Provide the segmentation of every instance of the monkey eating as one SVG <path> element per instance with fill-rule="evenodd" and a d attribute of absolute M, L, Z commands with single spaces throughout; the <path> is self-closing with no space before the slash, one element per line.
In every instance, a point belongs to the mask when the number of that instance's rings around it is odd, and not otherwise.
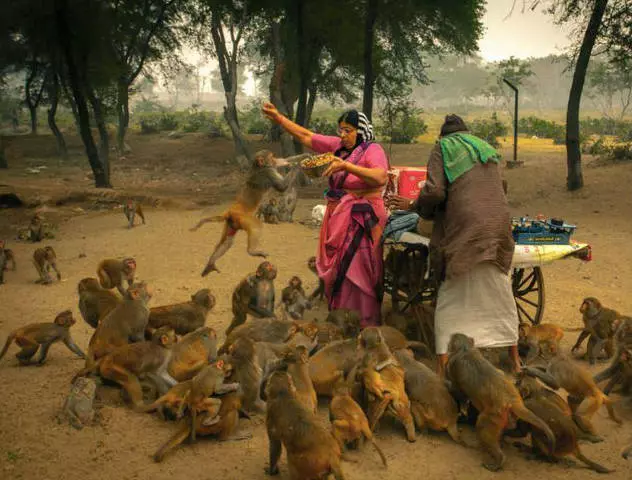
<path fill-rule="evenodd" d="M 519 324 L 519 339 L 518 344 L 519 350 L 525 351 L 525 363 L 531 363 L 539 355 L 555 355 L 560 351 L 559 346 L 560 342 L 564 335 L 563 330 L 559 326 L 552 324 L 538 324 L 532 326 L 526 323 Z"/>
<path fill-rule="evenodd" d="M 274 317 L 274 309 L 275 295 L 273 282 L 277 275 L 277 268 L 271 263 L 265 260 L 257 268 L 256 272 L 249 275 L 238 284 L 233 293 L 232 298 L 232 303 L 233 319 L 226 331 L 227 336 L 237 327 L 246 322 L 247 313 L 257 318 Z"/>
<path fill-rule="evenodd" d="M 132 199 L 127 199 L 123 207 L 123 211 L 128 221 L 128 228 L 133 228 L 134 224 L 135 216 L 137 215 L 141 218 L 143 226 L 146 223 L 143 211 L 140 203 L 137 202 Z"/>
<path fill-rule="evenodd" d="M 38 357 L 34 363 L 40 365 L 45 362 L 50 346 L 58 341 L 62 341 L 67 348 L 81 358 L 85 358 L 85 354 L 74 342 L 70 333 L 70 329 L 76 322 L 70 310 L 66 310 L 58 314 L 52 323 L 39 323 L 27 325 L 16 330 L 10 333 L 0 354 L 0 361 L 6 353 L 11 343 L 14 342 L 21 348 L 20 352 L 16 353 L 16 357 L 21 365 L 29 365 L 33 356 L 39 351 Z"/>
<path fill-rule="evenodd" d="M 150 308 L 148 327 L 152 329 L 158 328 L 162 326 L 171 326 L 178 335 L 185 335 L 204 326 L 208 313 L 212 310 L 215 305 L 216 301 L 215 297 L 208 288 L 200 290 L 191 296 L 191 300 L 186 302 Z"/>
<path fill-rule="evenodd" d="M 308 259 L 308 266 L 309 270 L 313 272 L 317 276 L 318 280 L 318 287 L 312 293 L 309 298 L 310 301 L 317 299 L 320 301 L 324 300 L 325 288 L 324 282 L 318 275 L 316 264 L 316 258 L 317 257 L 313 256 Z"/>
<path fill-rule="evenodd" d="M 16 269 L 16 264 L 15 257 L 13 251 L 7 248 L 3 239 L 0 239 L 0 285 L 4 283 L 4 274 L 5 270 L 8 270 L 8 263 L 12 261 L 12 270 L 15 271 Z"/>
<path fill-rule="evenodd" d="M 266 387 L 266 395 L 268 402 L 266 425 L 269 443 L 269 466 L 266 471 L 270 476 L 279 474 L 278 462 L 285 446 L 290 480 L 312 480 L 325 478 L 331 473 L 336 480 L 344 480 L 341 464 L 341 449 L 333 434 L 322 425 L 316 414 L 306 408 L 296 397 L 296 390 L 290 376 L 286 372 L 276 371 L 271 375 Z"/>
<path fill-rule="evenodd" d="M 125 289 L 123 285 L 123 280 L 126 280 L 128 287 L 133 284 L 136 270 L 136 263 L 135 259 L 130 257 L 122 260 L 110 259 L 103 260 L 97 267 L 97 275 L 103 288 L 108 289 L 117 288 L 121 295 L 125 296 Z"/>
<path fill-rule="evenodd" d="M 36 249 L 33 255 L 33 263 L 40 277 L 35 283 L 49 284 L 53 282 L 50 276 L 51 267 L 56 273 L 57 279 L 61 282 L 61 274 L 57 267 L 56 263 L 57 259 L 55 251 L 51 246 Z"/>
<path fill-rule="evenodd" d="M 447 378 L 452 382 L 453 387 L 468 398 L 479 413 L 476 425 L 477 435 L 482 446 L 491 456 L 494 461 L 483 463 L 484 467 L 491 471 L 501 471 L 505 461 L 505 456 L 500 447 L 501 436 L 508 423 L 511 414 L 541 430 L 548 440 L 547 451 L 552 452 L 555 448 L 555 435 L 542 419 L 526 408 L 517 388 L 504 374 L 483 357 L 480 351 L 474 347 L 473 339 L 462 334 L 452 334 L 448 347 L 448 361 L 446 369 Z"/>
<path fill-rule="evenodd" d="M 583 300 L 579 310 L 582 314 L 582 318 L 584 327 L 570 353 L 573 353 L 579 349 L 586 338 L 589 337 L 585 358 L 587 357 L 591 365 L 593 365 L 598 355 L 605 349 L 608 359 L 613 355 L 613 338 L 618 321 L 620 317 L 619 313 L 614 310 L 603 307 L 600 301 L 593 297 L 588 297 Z"/>
<path fill-rule="evenodd" d="M 120 298 L 114 293 L 101 287 L 98 280 L 94 278 L 84 278 L 79 283 L 77 288 L 79 297 L 79 309 L 83 318 L 92 328 L 96 328 L 100 320 L 112 310 L 121 302 Z"/>
<path fill-rule="evenodd" d="M 297 276 L 293 276 L 288 283 L 288 286 L 283 289 L 281 297 L 283 309 L 293 320 L 301 320 L 303 317 L 304 311 L 311 308 L 311 304 L 307 299 L 307 297 L 303 288 L 301 279 Z"/>
<path fill-rule="evenodd" d="M 276 224 L 280 223 L 280 216 L 277 199 L 275 198 L 269 198 L 267 203 L 263 206 L 259 208 L 257 218 L 261 219 L 262 217 L 264 223 L 272 224 Z"/>

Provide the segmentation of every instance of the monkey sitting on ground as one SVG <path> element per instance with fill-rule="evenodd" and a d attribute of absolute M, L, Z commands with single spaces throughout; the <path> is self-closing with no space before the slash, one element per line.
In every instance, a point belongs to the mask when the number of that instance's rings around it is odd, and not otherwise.
<path fill-rule="evenodd" d="M 33 263 L 40 277 L 35 283 L 49 284 L 53 282 L 50 276 L 50 272 L 51 268 L 55 271 L 58 281 L 61 281 L 61 274 L 57 267 L 56 262 L 57 259 L 55 251 L 51 246 L 36 249 L 33 255 Z"/>
<path fill-rule="evenodd" d="M 584 327 L 571 351 L 572 354 L 580 348 L 586 337 L 590 337 L 588 343 L 585 358 L 587 357 L 592 366 L 597 358 L 604 348 L 608 359 L 614 354 L 613 337 L 620 317 L 619 313 L 614 310 L 603 307 L 599 300 L 593 297 L 588 297 L 583 300 L 579 310 L 582 314 L 582 318 Z"/>
<path fill-rule="evenodd" d="M 16 264 L 15 257 L 13 251 L 5 247 L 5 241 L 2 239 L 0 239 L 0 285 L 4 283 L 4 274 L 5 270 L 8 270 L 8 264 L 11 260 L 12 264 L 12 270 L 15 271 L 16 269 Z"/>
<path fill-rule="evenodd" d="M 89 425 L 94 421 L 95 413 L 93 406 L 97 387 L 95 381 L 89 378 L 81 377 L 74 382 L 61 410 L 57 416 L 58 422 L 67 421 L 74 429 L 82 429 L 84 426 Z"/>
<path fill-rule="evenodd" d="M 127 200 L 123 206 L 123 211 L 128 221 L 128 228 L 134 227 L 134 222 L 136 213 L 141 219 L 144 226 L 145 222 L 146 224 L 144 215 L 141 204 L 131 199 L 127 199 Z"/>
<path fill-rule="evenodd" d="M 249 413 L 252 412 L 257 412 L 261 413 L 265 412 L 265 402 L 260 398 L 260 394 L 263 377 L 263 369 L 259 364 L 254 342 L 249 339 L 242 337 L 232 344 L 229 350 L 229 362 L 233 369 L 230 379 L 239 384 L 243 395 L 242 399 L 244 410 Z"/>
<path fill-rule="evenodd" d="M 578 428 L 566 410 L 560 407 L 558 403 L 550 400 L 551 396 L 547 394 L 548 390 L 539 384 L 537 380 L 523 375 L 518 384 L 519 391 L 527 408 L 537 416 L 545 421 L 555 436 L 555 448 L 552 452 L 548 450 L 547 439 L 543 431 L 519 419 L 516 429 L 524 436 L 530 433 L 533 453 L 539 456 L 549 459 L 557 459 L 568 455 L 572 455 L 598 473 L 608 473 L 612 471 L 592 461 L 583 455 L 578 444 Z"/>
<path fill-rule="evenodd" d="M 54 343 L 61 341 L 65 344 L 67 348 L 81 358 L 85 358 L 85 354 L 74 342 L 70 333 L 70 329 L 76 322 L 70 310 L 66 310 L 57 315 L 53 323 L 39 323 L 27 325 L 16 330 L 10 333 L 0 354 L 0 360 L 5 355 L 10 345 L 14 341 L 21 348 L 20 352 L 16 353 L 16 357 L 19 361 L 21 365 L 28 365 L 32 363 L 31 359 L 39 350 L 39 354 L 35 364 L 41 365 L 45 362 L 49 348 Z"/>
<path fill-rule="evenodd" d="M 272 224 L 276 224 L 280 223 L 280 216 L 277 199 L 275 198 L 270 198 L 265 206 L 259 208 L 260 215 L 256 218 L 263 218 L 264 223 Z"/>
<path fill-rule="evenodd" d="M 247 316 L 249 314 L 257 318 L 274 317 L 274 309 L 275 295 L 273 282 L 277 275 L 277 268 L 271 263 L 265 260 L 257 268 L 256 272 L 249 275 L 238 284 L 233 293 L 232 298 L 232 303 L 233 319 L 226 331 L 227 336 L 237 327 L 246 322 Z"/>
<path fill-rule="evenodd" d="M 103 260 L 97 267 L 97 274 L 102 287 L 106 289 L 111 289 L 116 287 L 123 297 L 125 294 L 125 289 L 123 285 L 123 280 L 127 281 L 128 287 L 133 284 L 136 270 L 136 262 L 134 258 L 126 258 L 122 260 L 110 259 Z"/>
<path fill-rule="evenodd" d="M 573 412 L 573 419 L 582 430 L 596 436 L 596 432 L 591 420 L 594 414 L 605 404 L 610 418 L 620 425 L 621 421 L 615 414 L 612 402 L 598 387 L 588 371 L 580 366 L 570 359 L 561 355 L 552 358 L 544 369 L 539 367 L 523 367 L 524 373 L 538 378 L 548 386 L 554 389 L 563 388 L 568 392 L 568 402 Z"/>
<path fill-rule="evenodd" d="M 152 403 L 136 408 L 136 411 L 142 413 L 150 412 L 158 410 L 160 416 L 164 421 L 166 412 L 170 412 L 176 419 L 182 418 L 188 397 L 190 395 L 191 385 L 191 380 L 187 380 L 176 384 L 169 389 L 166 393 L 161 396 Z"/>
<path fill-rule="evenodd" d="M 172 347 L 172 355 L 168 367 L 168 374 L 179 382 L 191 379 L 203 368 L 217 359 L 217 336 L 215 331 L 209 327 L 203 327 L 182 337 L 177 344 Z"/>
<path fill-rule="evenodd" d="M 302 286 L 302 280 L 297 276 L 293 276 L 290 280 L 287 287 L 283 288 L 281 297 L 284 310 L 293 320 L 302 320 L 305 309 L 311 309 L 311 305 Z"/>
<path fill-rule="evenodd" d="M 257 249 L 259 241 L 261 226 L 261 222 L 256 218 L 255 214 L 265 193 L 272 188 L 280 192 L 285 191 L 293 180 L 299 170 L 296 166 L 285 178 L 281 176 L 277 170 L 277 167 L 289 164 L 286 160 L 275 158 L 272 152 L 268 150 L 263 150 L 256 153 L 252 168 L 244 186 L 239 193 L 234 204 L 222 216 L 212 216 L 201 220 L 190 231 L 195 231 L 207 222 L 224 222 L 224 228 L 219 241 L 207 264 L 202 273 L 203 277 L 214 271 L 219 272 L 215 263 L 232 247 L 236 233 L 240 230 L 244 230 L 248 236 L 248 254 L 252 256 L 267 257 L 267 253 Z"/>
<path fill-rule="evenodd" d="M 184 335 L 204 326 L 208 314 L 215 305 L 216 301 L 215 297 L 208 288 L 200 290 L 191 296 L 191 300 L 186 302 L 151 308 L 148 323 L 148 328 L 153 329 L 163 326 L 171 326 L 178 335 Z"/>
<path fill-rule="evenodd" d="M 333 398 L 330 403 L 329 410 L 329 415 L 332 426 L 332 433 L 339 443 L 342 453 L 347 445 L 352 444 L 359 446 L 366 440 L 370 441 L 378 453 L 384 466 L 387 467 L 387 460 L 381 449 L 376 443 L 372 434 L 367 417 L 359 404 L 355 401 L 351 395 L 352 387 L 341 378 L 334 388 Z"/>
<path fill-rule="evenodd" d="M 525 352 L 525 363 L 530 363 L 538 357 L 538 355 L 542 355 L 548 358 L 552 355 L 556 355 L 560 351 L 559 344 L 564 335 L 563 329 L 555 324 L 540 324 L 532 326 L 526 323 L 521 323 L 519 327 L 519 336 L 518 347 Z"/>
<path fill-rule="evenodd" d="M 92 328 L 96 328 L 100 320 L 118 305 L 121 301 L 120 297 L 114 293 L 101 287 L 98 280 L 94 278 L 84 278 L 79 283 L 77 288 L 79 297 L 79 309 L 83 318 Z"/>
<path fill-rule="evenodd" d="M 29 240 L 32 242 L 41 242 L 44 237 L 43 230 L 43 223 L 40 215 L 36 213 L 33 217 L 29 225 Z"/>
<path fill-rule="evenodd" d="M 448 345 L 448 361 L 446 369 L 447 378 L 451 381 L 453 387 L 468 398 L 479 413 L 476 425 L 478 438 L 483 448 L 493 457 L 493 462 L 483 463 L 484 467 L 491 471 L 500 471 L 505 461 L 505 456 L 500 447 L 501 436 L 508 423 L 511 414 L 543 431 L 548 441 L 547 451 L 552 452 L 555 448 L 555 435 L 543 420 L 526 408 L 517 388 L 504 374 L 483 357 L 479 350 L 475 348 L 473 339 L 462 334 L 453 334 Z"/>
<path fill-rule="evenodd" d="M 267 472 L 270 476 L 279 474 L 278 462 L 284 446 L 286 450 L 290 480 L 308 480 L 327 477 L 330 473 L 338 480 L 344 480 L 341 464 L 341 448 L 331 432 L 324 427 L 316 414 L 306 408 L 296 397 L 296 390 L 290 376 L 284 372 L 277 371 L 271 375 L 266 388 L 266 394 L 268 401 L 266 424 L 269 443 L 269 465 Z"/>
<path fill-rule="evenodd" d="M 325 291 L 324 281 L 318 276 L 316 265 L 316 258 L 317 257 L 313 256 L 308 259 L 308 267 L 318 278 L 318 287 L 312 293 L 309 297 L 309 300 L 312 301 L 315 299 L 321 301 L 324 299 Z"/>

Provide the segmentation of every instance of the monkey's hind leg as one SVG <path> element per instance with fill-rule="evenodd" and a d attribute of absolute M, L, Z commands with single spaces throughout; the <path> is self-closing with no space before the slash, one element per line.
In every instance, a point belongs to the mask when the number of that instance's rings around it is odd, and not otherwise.
<path fill-rule="evenodd" d="M 210 272 L 215 271 L 221 273 L 215 264 L 232 246 L 234 241 L 234 237 L 237 231 L 231 227 L 226 222 L 220 239 L 206 265 L 201 275 L 203 277 L 207 276 Z"/>
<path fill-rule="evenodd" d="M 484 450 L 491 455 L 494 463 L 482 463 L 485 468 L 493 472 L 500 471 L 503 467 L 505 460 L 505 456 L 500 447 L 500 440 L 503 428 L 498 418 L 498 415 L 491 415 L 486 412 L 480 412 L 477 422 L 476 427 L 478 437 Z"/>
<path fill-rule="evenodd" d="M 27 339 L 20 339 L 15 342 L 21 347 L 21 350 L 15 354 L 16 357 L 21 365 L 29 365 L 32 363 L 31 358 L 37 353 L 39 346 L 38 342 L 33 342 Z"/>
<path fill-rule="evenodd" d="M 100 369 L 101 376 L 117 383 L 122 386 L 127 393 L 134 407 L 138 407 L 143 406 L 143 397 L 142 388 L 136 376 L 122 367 L 113 364 L 109 362 L 103 362 Z"/>
<path fill-rule="evenodd" d="M 261 234 L 262 227 L 262 223 L 254 217 L 245 215 L 241 220 L 242 229 L 245 230 L 248 236 L 247 245 L 247 251 L 249 255 L 265 258 L 269 255 L 261 250 L 257 250 Z"/>

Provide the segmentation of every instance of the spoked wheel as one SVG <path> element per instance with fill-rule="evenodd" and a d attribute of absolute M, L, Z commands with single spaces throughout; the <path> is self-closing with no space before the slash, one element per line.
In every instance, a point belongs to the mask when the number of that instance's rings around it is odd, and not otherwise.
<path fill-rule="evenodd" d="M 543 275 L 540 267 L 530 267 L 526 268 L 517 268 L 513 270 L 512 279 L 512 288 L 516 304 L 520 322 L 523 323 L 529 322 L 533 325 L 539 324 L 543 316 L 545 299 L 545 293 Z"/>

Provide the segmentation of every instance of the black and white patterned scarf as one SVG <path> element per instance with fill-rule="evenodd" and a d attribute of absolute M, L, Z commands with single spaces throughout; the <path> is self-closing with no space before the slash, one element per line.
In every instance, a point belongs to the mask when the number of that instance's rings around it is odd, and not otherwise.
<path fill-rule="evenodd" d="M 375 137 L 372 124 L 368 118 L 363 112 L 353 109 L 343 113 L 338 120 L 338 125 L 342 122 L 350 124 L 358 130 L 358 139 L 355 146 L 357 146 L 362 143 L 375 141 Z"/>

